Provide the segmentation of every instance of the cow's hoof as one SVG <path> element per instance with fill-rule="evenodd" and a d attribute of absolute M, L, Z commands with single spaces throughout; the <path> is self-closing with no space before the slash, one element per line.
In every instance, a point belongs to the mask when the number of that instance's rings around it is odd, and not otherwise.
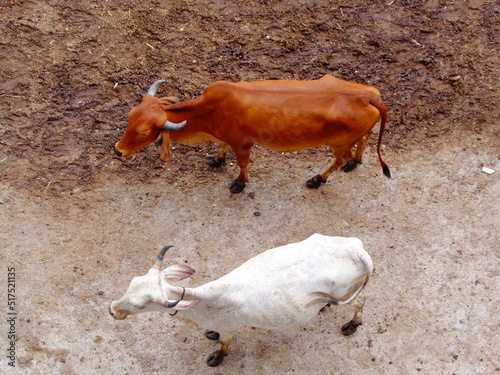
<path fill-rule="evenodd" d="M 217 159 L 217 157 L 213 155 L 208 155 L 207 158 L 206 163 L 211 167 L 218 168 L 222 166 L 225 163 L 225 159 Z"/>
<path fill-rule="evenodd" d="M 358 162 L 357 162 L 353 159 L 351 159 L 347 161 L 341 168 L 344 172 L 349 172 L 353 170 L 357 167 Z"/>
<path fill-rule="evenodd" d="M 208 366 L 213 367 L 219 366 L 223 361 L 225 354 L 224 354 L 219 350 L 217 350 L 209 355 L 207 358 L 206 362 Z"/>
<path fill-rule="evenodd" d="M 239 193 L 243 191 L 245 187 L 245 184 L 241 184 L 237 181 L 239 180 L 234 180 L 231 186 L 230 187 L 230 192 L 234 194 L 235 194 Z"/>
<path fill-rule="evenodd" d="M 341 331 L 341 333 L 345 336 L 349 336 L 353 334 L 357 331 L 357 327 L 361 324 L 355 324 L 350 321 L 342 326 Z"/>
<path fill-rule="evenodd" d="M 324 179 L 319 175 L 317 175 L 311 178 L 306 182 L 306 186 L 309 188 L 319 188 L 321 184 L 326 182 L 326 180 L 322 180 Z"/>
<path fill-rule="evenodd" d="M 207 330 L 205 333 L 205 337 L 211 340 L 219 340 L 220 335 L 219 333 L 215 331 Z"/>

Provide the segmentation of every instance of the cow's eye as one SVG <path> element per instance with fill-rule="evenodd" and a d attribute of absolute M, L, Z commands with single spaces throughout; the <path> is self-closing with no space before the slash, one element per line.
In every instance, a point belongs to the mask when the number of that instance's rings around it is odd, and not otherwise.
<path fill-rule="evenodd" d="M 140 136 L 138 137 L 146 137 L 150 134 L 148 133 L 143 133 L 138 135 Z"/>

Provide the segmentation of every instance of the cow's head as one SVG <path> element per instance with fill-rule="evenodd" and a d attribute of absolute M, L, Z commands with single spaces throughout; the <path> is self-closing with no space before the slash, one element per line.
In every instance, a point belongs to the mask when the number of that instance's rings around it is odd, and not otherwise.
<path fill-rule="evenodd" d="M 120 141 L 116 143 L 115 148 L 116 155 L 126 158 L 130 158 L 138 151 L 159 139 L 162 132 L 168 132 L 170 130 L 177 130 L 183 127 L 186 123 L 186 121 L 176 124 L 167 120 L 167 116 L 162 106 L 174 103 L 179 100 L 173 97 L 157 98 L 156 93 L 159 85 L 166 81 L 160 80 L 154 83 L 150 88 L 140 104 L 136 106 L 129 112 L 128 119 L 128 125 Z M 160 159 L 164 161 L 169 161 L 168 148 L 164 151 L 161 147 L 160 152 Z"/>
<path fill-rule="evenodd" d="M 165 252 L 172 246 L 165 246 L 160 252 L 154 264 L 147 274 L 133 279 L 124 295 L 118 300 L 112 302 L 109 306 L 108 311 L 111 316 L 118 320 L 124 320 L 128 315 L 154 311 L 185 310 L 197 304 L 200 299 L 193 298 L 190 291 L 183 288 L 173 286 L 167 281 L 178 281 L 192 276 L 195 272 L 192 268 L 183 265 L 179 266 L 172 266 L 162 271 L 160 271 Z M 169 300 L 168 295 L 174 293 L 181 296 L 175 300 Z"/>

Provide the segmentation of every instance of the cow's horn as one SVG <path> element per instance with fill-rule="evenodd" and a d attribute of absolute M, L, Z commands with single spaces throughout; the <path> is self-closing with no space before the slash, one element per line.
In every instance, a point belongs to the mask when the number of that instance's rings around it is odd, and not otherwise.
<path fill-rule="evenodd" d="M 159 254 L 158 255 L 154 264 L 152 268 L 154 268 L 160 270 L 162 264 L 163 258 L 166 252 L 169 248 L 173 247 L 173 245 L 168 245 L 164 247 L 163 247 Z"/>
<path fill-rule="evenodd" d="M 166 300 L 164 304 L 165 307 L 172 308 L 176 306 L 181 300 L 183 300 L 185 293 L 185 289 L 183 286 L 183 292 L 181 296 L 181 297 L 176 300 L 172 302 Z"/>
<path fill-rule="evenodd" d="M 165 83 L 167 81 L 163 80 L 157 80 L 157 81 L 153 83 L 151 87 L 149 89 L 146 95 L 150 95 L 155 96 L 158 88 L 161 83 Z"/>
<path fill-rule="evenodd" d="M 176 130 L 180 129 L 186 125 L 187 123 L 187 121 L 183 121 L 180 123 L 173 123 L 167 120 L 164 125 L 163 128 L 163 129 L 168 130 Z"/>
<path fill-rule="evenodd" d="M 164 306 L 168 308 L 172 308 L 176 306 L 182 299 L 183 298 L 180 298 L 176 300 L 172 302 L 171 302 L 167 300 L 166 302 L 165 300 Z"/>

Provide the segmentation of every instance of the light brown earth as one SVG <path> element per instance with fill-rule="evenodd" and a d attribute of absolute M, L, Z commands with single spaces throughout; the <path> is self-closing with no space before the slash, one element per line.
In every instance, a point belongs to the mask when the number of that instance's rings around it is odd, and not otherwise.
<path fill-rule="evenodd" d="M 182 1 L 0 1 L 0 213 L 1 275 L 0 372 L 6 374 L 473 374 L 500 373 L 499 280 L 499 190 L 500 186 L 499 97 L 499 9 L 497 1 L 482 0 L 456 1 Z M 304 182 L 332 162 L 328 148 L 283 154 L 259 147 L 253 150 L 249 184 L 243 193 L 232 196 L 227 188 L 238 171 L 233 158 L 219 171 L 205 165 L 205 154 L 214 151 L 212 144 L 194 148 L 174 144 L 171 164 L 162 164 L 153 145 L 138 153 L 136 159 L 124 161 L 113 155 L 112 148 L 125 129 L 128 110 L 139 102 L 151 83 L 160 78 L 167 80 L 160 93 L 190 100 L 215 80 L 316 79 L 325 74 L 378 87 L 390 112 L 382 153 L 394 176 L 385 179 L 376 158 L 373 139 L 365 153 L 364 163 L 351 173 L 337 172 L 318 191 L 305 188 Z M 237 332 L 224 363 L 214 370 L 205 366 L 205 356 L 216 348 L 196 327 L 155 312 L 115 322 L 107 313 L 108 303 L 122 295 L 132 277 L 146 273 L 161 246 L 174 244 L 168 263 L 187 263 L 198 271 L 185 285 L 193 286 L 217 278 L 263 250 L 303 239 L 313 233 L 360 237 L 374 260 L 375 272 L 368 286 L 363 325 L 354 336 L 345 338 L 338 329 L 352 317 L 350 307 L 330 308 L 302 328 L 280 333 L 247 328 Z M 15 267 L 16 368 L 9 367 L 7 268 Z M 496 170 L 491 176 L 481 171 L 484 166 Z"/>

